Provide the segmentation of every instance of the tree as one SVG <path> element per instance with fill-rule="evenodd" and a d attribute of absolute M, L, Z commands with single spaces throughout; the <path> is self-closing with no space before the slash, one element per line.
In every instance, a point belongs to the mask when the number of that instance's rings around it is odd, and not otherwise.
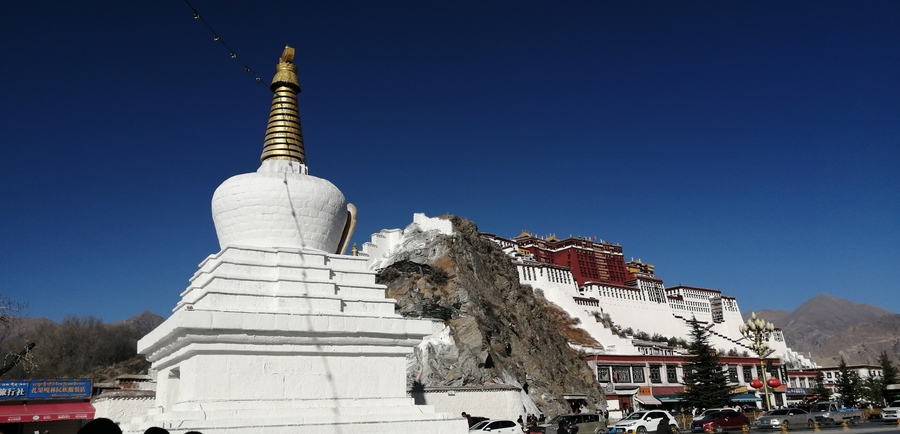
<path fill-rule="evenodd" d="M 836 383 L 837 387 L 837 391 L 846 406 L 853 406 L 859 401 L 859 392 L 861 380 L 859 374 L 854 370 L 850 370 L 847 365 L 845 360 L 842 356 L 838 368 L 838 375 L 839 377 Z"/>
<path fill-rule="evenodd" d="M 859 394 L 861 399 L 861 403 L 870 403 L 876 405 L 881 405 L 884 400 L 882 390 L 882 383 L 879 378 L 871 377 L 867 377 L 860 383 Z"/>
<path fill-rule="evenodd" d="M 84 317 L 67 316 L 60 324 L 45 325 L 36 331 L 43 341 L 40 350 L 36 352 L 41 365 L 38 371 L 41 375 L 48 378 L 63 377 L 76 378 L 86 376 L 96 367 L 113 365 L 136 356 L 136 342 L 141 337 L 138 332 L 123 324 L 105 324 L 98 318 L 90 316 Z"/>
<path fill-rule="evenodd" d="M 68 316 L 59 324 L 48 322 L 39 326 L 30 334 L 39 345 L 30 352 L 32 362 L 28 367 L 21 364 L 10 371 L 8 375 L 14 378 L 90 378 L 99 382 L 106 381 L 118 374 L 114 367 L 119 366 L 128 371 L 118 373 L 137 373 L 145 371 L 149 365 L 143 357 L 136 354 L 136 344 L 142 333 L 125 324 L 105 324 L 98 318 Z"/>
<path fill-rule="evenodd" d="M 684 367 L 684 379 L 685 391 L 679 394 L 680 398 L 689 406 L 697 408 L 707 408 L 724 407 L 730 403 L 730 389 L 725 371 L 720 363 L 718 352 L 709 343 L 709 332 L 694 319 L 691 322 L 691 334 L 692 340 L 688 346 L 689 355 L 686 359 Z"/>
<path fill-rule="evenodd" d="M 813 394 L 819 396 L 824 399 L 830 398 L 832 394 L 832 390 L 825 386 L 824 379 L 824 374 L 821 372 L 817 372 L 815 379 L 815 385 L 812 391 Z"/>
<path fill-rule="evenodd" d="M 900 382 L 900 374 L 897 367 L 893 365 L 886 351 L 882 351 L 878 359 L 878 364 L 880 365 L 882 372 L 882 377 L 880 380 L 880 386 L 881 398 L 882 400 L 877 403 L 882 404 L 886 395 L 886 390 L 887 386 Z"/>
<path fill-rule="evenodd" d="M 32 356 L 36 344 L 23 339 L 19 336 L 13 336 L 13 331 L 16 327 L 20 318 L 16 316 L 28 306 L 23 304 L 4 296 L 0 295 L 0 340 L 3 344 L 0 353 L 3 357 L 0 360 L 0 376 L 6 375 L 6 373 L 20 365 L 27 370 L 33 365 Z"/>

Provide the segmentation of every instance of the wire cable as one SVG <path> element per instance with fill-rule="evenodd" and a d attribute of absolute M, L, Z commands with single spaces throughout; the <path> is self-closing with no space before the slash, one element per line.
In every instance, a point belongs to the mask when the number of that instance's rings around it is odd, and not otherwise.
<path fill-rule="evenodd" d="M 262 84 L 267 89 L 269 89 L 269 84 L 267 83 L 231 48 L 219 34 L 203 17 L 195 7 L 191 4 L 189 0 L 183 0 L 188 7 L 192 10 L 193 15 L 193 19 L 198 20 L 204 24 L 211 33 L 214 41 L 221 43 L 228 51 L 231 58 L 237 60 L 244 67 L 244 71 L 254 76 L 256 82 Z"/>

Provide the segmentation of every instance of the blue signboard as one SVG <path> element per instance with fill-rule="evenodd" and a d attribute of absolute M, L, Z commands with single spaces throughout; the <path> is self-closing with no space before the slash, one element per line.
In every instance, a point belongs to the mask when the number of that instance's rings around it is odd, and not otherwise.
<path fill-rule="evenodd" d="M 30 381 L 0 381 L 0 400 L 23 400 L 27 399 L 27 393 L 30 387 Z"/>
<path fill-rule="evenodd" d="M 62 400 L 85 399 L 89 398 L 91 394 L 91 380 L 81 379 L 72 380 L 60 379 L 58 380 L 34 380 L 0 381 L 0 400 L 24 400 L 43 399 Z"/>

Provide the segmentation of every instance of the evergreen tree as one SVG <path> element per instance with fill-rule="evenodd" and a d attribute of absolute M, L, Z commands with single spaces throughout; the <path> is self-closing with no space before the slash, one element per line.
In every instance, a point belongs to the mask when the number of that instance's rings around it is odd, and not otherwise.
<path fill-rule="evenodd" d="M 882 351 L 878 359 L 878 364 L 880 365 L 882 372 L 882 377 L 880 380 L 880 389 L 882 401 L 886 395 L 886 389 L 888 385 L 900 383 L 900 374 L 897 367 L 893 365 L 886 351 Z"/>
<path fill-rule="evenodd" d="M 824 374 L 821 372 L 817 372 L 815 379 L 815 385 L 812 391 L 813 394 L 819 396 L 823 399 L 828 399 L 832 394 L 832 390 L 824 385 Z"/>
<path fill-rule="evenodd" d="M 681 399 L 688 405 L 700 409 L 723 407 L 729 404 L 730 398 L 730 388 L 727 377 L 719 360 L 718 352 L 710 345 L 708 330 L 700 326 L 695 318 L 691 323 L 691 332 L 692 340 L 688 346 L 689 355 L 686 359 L 684 367 L 684 379 L 685 391 L 679 394 Z"/>
<path fill-rule="evenodd" d="M 860 403 L 870 403 L 880 406 L 884 401 L 882 390 L 882 383 L 879 378 L 871 377 L 866 377 L 861 383 L 859 391 L 860 397 L 861 398 Z"/>
<path fill-rule="evenodd" d="M 854 406 L 859 399 L 860 378 L 858 372 L 849 369 L 843 357 L 841 357 L 841 360 L 838 366 L 839 377 L 836 383 L 837 387 L 837 391 L 843 401 L 845 406 Z"/>

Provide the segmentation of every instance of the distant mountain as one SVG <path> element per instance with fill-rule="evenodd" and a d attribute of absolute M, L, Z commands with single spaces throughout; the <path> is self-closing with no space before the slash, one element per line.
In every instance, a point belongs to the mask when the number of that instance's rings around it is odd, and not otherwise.
<path fill-rule="evenodd" d="M 860 324 L 833 336 L 826 341 L 824 345 L 814 351 L 814 355 L 818 355 L 817 362 L 825 366 L 837 366 L 842 356 L 848 364 L 877 364 L 878 356 L 883 352 L 893 356 L 895 364 L 900 360 L 900 314 L 889 314 L 879 317 L 871 322 Z"/>
<path fill-rule="evenodd" d="M 148 311 L 141 312 L 142 313 L 121 321 L 114 323 L 115 324 L 125 324 L 130 326 L 136 330 L 142 335 L 145 335 L 160 325 L 165 319 L 161 316 Z"/>
<path fill-rule="evenodd" d="M 776 324 L 780 324 L 784 318 L 788 316 L 791 312 L 784 310 L 763 309 L 758 311 L 744 313 L 742 316 L 745 321 L 751 317 L 751 313 L 755 313 L 757 317 L 759 317 L 765 320 Z"/>
<path fill-rule="evenodd" d="M 897 315 L 880 307 L 854 302 L 823 293 L 808 300 L 792 312 L 787 312 L 780 310 L 762 310 L 756 314 L 773 323 L 784 330 L 786 340 L 791 348 L 801 353 L 811 353 L 813 359 L 824 366 L 836 365 L 842 354 L 849 363 L 874 363 L 881 351 L 874 348 L 881 348 L 897 358 L 900 353 L 900 346 L 889 348 L 887 331 L 891 329 L 891 321 L 877 322 L 884 316 L 892 317 Z"/>

